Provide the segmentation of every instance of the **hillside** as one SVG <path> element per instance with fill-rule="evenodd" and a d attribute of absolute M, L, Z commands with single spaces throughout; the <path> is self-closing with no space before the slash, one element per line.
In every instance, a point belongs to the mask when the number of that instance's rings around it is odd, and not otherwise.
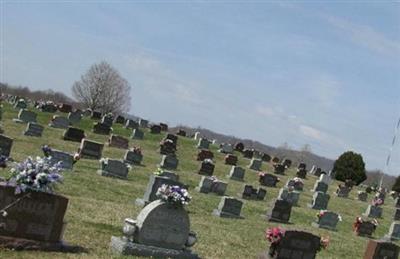
<path fill-rule="evenodd" d="M 266 201 L 244 201 L 244 206 L 241 213 L 244 219 L 240 220 L 221 218 L 211 215 L 212 211 L 218 206 L 221 196 L 200 193 L 194 190 L 202 177 L 196 173 L 200 165 L 196 158 L 197 153 L 196 140 L 179 136 L 177 155 L 179 159 L 179 166 L 177 172 L 180 176 L 180 181 L 188 185 L 193 200 L 187 207 L 191 223 L 191 229 L 197 233 L 198 241 L 192 249 L 203 258 L 253 258 L 268 247 L 269 243 L 264 240 L 264 231 L 266 227 L 279 225 L 287 229 L 300 229 L 324 236 L 329 236 L 331 240 L 329 248 L 320 252 L 317 258 L 360 258 L 364 253 L 368 239 L 356 236 L 351 229 L 354 219 L 366 210 L 368 203 L 356 200 L 357 190 L 351 191 L 349 199 L 339 198 L 332 194 L 340 183 L 333 181 L 328 190 L 331 196 L 328 208 L 342 215 L 343 221 L 339 222 L 337 232 L 314 228 L 310 225 L 315 219 L 317 211 L 308 208 L 313 193 L 309 191 L 313 186 L 317 178 L 309 175 L 300 198 L 299 207 L 293 207 L 289 225 L 271 223 L 265 220 L 265 216 L 272 200 L 276 198 L 280 189 L 288 179 L 294 177 L 297 163 L 282 176 L 277 188 L 267 188 Z M 69 204 L 65 219 L 67 223 L 64 236 L 65 242 L 86 248 L 88 252 L 80 255 L 72 254 L 0 250 L 0 258 L 117 258 L 110 253 L 109 246 L 111 236 L 121 236 L 123 220 L 127 217 L 135 218 L 141 209 L 134 205 L 134 200 L 143 196 L 150 175 L 156 170 L 160 162 L 159 143 L 165 134 L 152 134 L 146 129 L 144 140 L 130 140 L 130 146 L 141 146 L 144 154 L 143 166 L 135 166 L 130 170 L 127 181 L 100 176 L 96 172 L 100 166 L 99 161 L 84 159 L 79 160 L 71 172 L 66 172 L 64 183 L 57 188 L 59 193 L 69 198 Z M 46 125 L 42 138 L 28 137 L 21 134 L 27 125 L 15 123 L 11 120 L 17 117 L 18 111 L 5 102 L 2 122 L 5 135 L 15 138 L 11 156 L 19 162 L 29 156 L 41 156 L 42 152 L 40 147 L 45 144 L 57 149 L 73 153 L 77 151 L 80 143 L 62 141 L 63 130 L 48 127 L 47 125 L 53 115 L 33 109 L 38 115 L 38 123 Z M 211 145 L 210 149 L 214 154 L 216 167 L 213 174 L 219 178 L 228 182 L 227 195 L 236 197 L 243 190 L 243 183 L 259 186 L 257 173 L 247 168 L 244 183 L 227 179 L 230 167 L 223 162 L 224 155 L 218 152 L 218 145 Z M 388 197 L 383 209 L 383 219 L 378 220 L 380 224 L 375 232 L 374 237 L 379 238 L 387 233 L 394 213 L 394 201 Z M 94 134 L 91 130 L 94 122 L 85 116 L 77 127 L 85 130 L 88 139 L 106 143 L 108 136 Z M 122 159 L 125 150 L 105 146 L 103 157 Z M 115 133 L 129 138 L 132 132 L 115 123 L 113 127 Z M 235 152 L 239 159 L 238 165 L 245 167 L 249 164 L 250 160 Z M 272 172 L 272 164 L 263 163 L 262 170 Z M 0 176 L 8 176 L 8 169 L 0 169 Z"/>

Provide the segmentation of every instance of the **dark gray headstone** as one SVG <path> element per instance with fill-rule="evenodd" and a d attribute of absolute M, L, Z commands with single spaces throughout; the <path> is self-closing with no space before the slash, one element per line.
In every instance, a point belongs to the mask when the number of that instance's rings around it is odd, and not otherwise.
<path fill-rule="evenodd" d="M 35 123 L 28 123 L 25 132 L 24 130 L 24 135 L 27 136 L 41 137 L 44 129 L 44 127 L 39 124 Z"/>
<path fill-rule="evenodd" d="M 175 156 L 169 155 L 163 155 L 162 158 L 160 165 L 162 168 L 167 169 L 176 170 L 178 166 L 179 162 L 179 161 Z"/>
<path fill-rule="evenodd" d="M 337 213 L 329 211 L 326 211 L 320 218 L 319 216 L 317 223 L 316 221 L 316 226 L 327 229 L 332 230 L 336 230 L 337 223 L 339 222 L 339 216 Z"/>
<path fill-rule="evenodd" d="M 13 139 L 1 134 L 0 135 L 0 155 L 5 155 L 3 156 L 9 157 L 11 152 L 11 150 L 13 143 Z"/>
<path fill-rule="evenodd" d="M 85 137 L 85 135 L 84 131 L 78 128 L 69 127 L 69 128 L 65 130 L 63 135 L 63 139 L 66 140 L 77 142 L 81 142 Z"/>
<path fill-rule="evenodd" d="M 209 147 L 210 141 L 204 138 L 200 138 L 197 146 L 198 149 L 209 149 Z"/>
<path fill-rule="evenodd" d="M 245 173 L 245 171 L 242 167 L 236 166 L 232 166 L 231 170 L 230 171 L 229 178 L 233 180 L 236 180 L 243 181 Z"/>
<path fill-rule="evenodd" d="M 281 200 L 277 199 L 274 203 L 271 209 L 268 213 L 266 218 L 270 221 L 276 222 L 287 223 L 289 222 L 291 213 L 292 205 L 291 203 L 285 200 Z"/>
<path fill-rule="evenodd" d="M 120 160 L 110 159 L 106 159 L 105 161 L 101 163 L 101 169 L 97 172 L 103 176 L 108 176 L 115 177 L 123 179 L 126 179 L 129 171 L 129 169 L 127 166 L 124 162 Z"/>
<path fill-rule="evenodd" d="M 49 124 L 50 127 L 56 128 L 67 129 L 69 125 L 69 120 L 65 117 L 60 116 L 56 115 L 54 115 L 54 116 L 50 123 Z"/>
<path fill-rule="evenodd" d="M 264 174 L 259 176 L 259 181 L 261 185 L 269 187 L 276 187 L 277 181 L 278 183 L 278 177 L 275 177 L 277 176 L 270 174 L 266 173 Z"/>
<path fill-rule="evenodd" d="M 18 114 L 18 118 L 13 120 L 16 122 L 20 122 L 25 123 L 33 122 L 36 123 L 37 114 L 35 112 L 26 110 L 25 109 L 21 109 Z"/>
<path fill-rule="evenodd" d="M 382 216 L 383 208 L 379 206 L 369 205 L 364 215 L 371 218 L 381 218 Z"/>
<path fill-rule="evenodd" d="M 62 151 L 56 150 L 53 149 L 50 154 L 52 162 L 55 163 L 59 162 L 60 161 L 62 162 L 62 166 L 64 169 L 68 169 L 72 170 L 73 169 L 73 165 L 74 159 L 72 155 L 68 153 Z"/>
<path fill-rule="evenodd" d="M 311 204 L 311 208 L 319 210 L 326 210 L 327 208 L 330 197 L 330 195 L 322 192 L 315 192 L 313 195 L 312 203 Z"/>
<path fill-rule="evenodd" d="M 140 153 L 135 152 L 131 150 L 127 150 L 124 157 L 124 161 L 127 163 L 132 164 L 137 164 L 137 165 L 141 164 L 141 163 L 143 159 L 143 155 Z"/>
<path fill-rule="evenodd" d="M 94 142 L 96 141 L 91 141 L 86 139 L 82 139 L 81 144 L 79 149 L 79 153 L 81 158 L 95 159 L 99 159 L 102 157 L 102 153 L 104 145 L 102 143 Z"/>
<path fill-rule="evenodd" d="M 7 217 L 2 217 L 2 222 L 4 225 L 0 230 L 0 235 L 4 236 L 27 239 L 54 243 L 61 241 L 64 229 L 64 217 L 67 207 L 68 199 L 62 196 L 41 192 L 31 192 L 29 198 L 25 198 L 7 210 Z M 0 207 L 4 208 L 14 202 L 24 194 L 15 195 L 15 188 L 11 186 L 0 186 Z"/>
<path fill-rule="evenodd" d="M 79 124 L 81 120 L 82 116 L 82 112 L 78 111 L 74 111 L 76 112 L 70 112 L 68 115 L 68 119 L 70 124 L 73 125 Z"/>
<path fill-rule="evenodd" d="M 129 140 L 127 138 L 120 136 L 112 134 L 109 139 L 109 145 L 110 147 L 114 147 L 124 149 L 128 149 L 129 147 Z"/>
<path fill-rule="evenodd" d="M 132 136 L 133 139 L 143 139 L 144 137 L 144 132 L 142 130 L 138 129 L 133 129 Z"/>
<path fill-rule="evenodd" d="M 250 163 L 249 168 L 253 170 L 260 171 L 261 169 L 262 164 L 262 160 L 260 159 L 253 158 Z"/>
<path fill-rule="evenodd" d="M 137 121 L 131 119 L 127 119 L 129 120 L 126 120 L 125 127 L 131 129 L 138 129 L 139 127 L 139 125 Z"/>
<path fill-rule="evenodd" d="M 100 122 L 97 123 L 95 123 L 93 127 L 93 132 L 97 134 L 108 135 L 112 132 L 112 128 L 107 125 Z"/>
<path fill-rule="evenodd" d="M 213 214 L 217 216 L 231 218 L 242 218 L 241 214 L 241 210 L 243 205 L 243 202 L 235 198 L 231 197 L 223 196 L 225 197 L 222 197 L 217 209 L 213 211 Z"/>

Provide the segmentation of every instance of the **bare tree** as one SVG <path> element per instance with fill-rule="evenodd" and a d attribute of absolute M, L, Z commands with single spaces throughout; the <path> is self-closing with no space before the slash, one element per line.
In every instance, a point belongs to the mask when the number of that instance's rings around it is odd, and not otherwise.
<path fill-rule="evenodd" d="M 72 87 L 72 91 L 75 98 L 88 108 L 106 113 L 110 112 L 117 113 L 128 111 L 130 107 L 131 98 L 130 95 L 130 84 L 121 76 L 117 70 L 112 67 L 109 63 L 103 61 L 98 64 L 92 65 L 86 74 L 82 75 L 80 81 L 75 82 Z"/>

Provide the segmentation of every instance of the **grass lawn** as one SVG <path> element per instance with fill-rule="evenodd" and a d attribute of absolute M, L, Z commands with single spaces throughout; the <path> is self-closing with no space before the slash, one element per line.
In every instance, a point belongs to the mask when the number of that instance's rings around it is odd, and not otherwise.
<path fill-rule="evenodd" d="M 84 254 L 72 254 L 37 252 L 0 251 L 0 258 L 118 258 L 109 251 L 110 236 L 121 236 L 123 219 L 127 217 L 135 218 L 141 209 L 134 205 L 135 199 L 143 196 L 150 174 L 156 170 L 161 160 L 161 156 L 158 151 L 160 141 L 166 134 L 152 135 L 146 129 L 144 140 L 130 140 L 130 146 L 136 145 L 141 146 L 144 154 L 143 166 L 135 166 L 130 170 L 127 181 L 100 176 L 96 172 L 100 166 L 99 161 L 83 159 L 74 165 L 74 170 L 66 173 L 64 183 L 57 188 L 58 193 L 70 198 L 65 219 L 67 223 L 64 242 L 85 247 L 89 252 Z M 203 258 L 255 258 L 257 254 L 266 249 L 269 245 L 264 239 L 264 231 L 267 227 L 280 225 L 266 221 L 265 216 L 271 202 L 277 195 L 280 188 L 286 183 L 287 179 L 295 176 L 295 165 L 282 176 L 277 188 L 267 188 L 266 201 L 244 201 L 242 215 L 246 218 L 241 220 L 220 218 L 212 216 L 212 211 L 217 207 L 221 197 L 211 194 L 198 193 L 194 189 L 199 183 L 201 176 L 196 173 L 200 165 L 196 159 L 197 149 L 195 140 L 179 136 L 177 153 L 179 160 L 179 166 L 177 172 L 180 176 L 180 181 L 190 186 L 189 191 L 194 200 L 187 206 L 191 222 L 191 229 L 197 233 L 198 241 L 192 249 Z M 300 198 L 299 207 L 292 207 L 291 225 L 281 225 L 286 229 L 295 229 L 309 231 L 318 235 L 329 236 L 331 240 L 329 248 L 320 252 L 317 258 L 362 258 L 368 239 L 356 236 L 351 230 L 355 217 L 366 211 L 368 203 L 358 201 L 356 188 L 351 192 L 349 199 L 339 198 L 333 195 L 339 182 L 333 181 L 328 190 L 332 197 L 327 208 L 342 215 L 343 221 L 338 223 L 338 231 L 329 231 L 312 227 L 311 223 L 315 220 L 317 211 L 306 207 L 312 196 L 312 188 L 317 178 L 309 175 Z M 2 125 L 6 135 L 15 139 L 11 155 L 17 162 L 29 156 L 42 156 L 41 145 L 46 144 L 53 148 L 73 153 L 77 151 L 79 143 L 62 140 L 63 130 L 51 128 L 47 126 L 53 114 L 41 112 L 32 108 L 38 115 L 38 123 L 46 125 L 42 138 L 30 137 L 22 135 L 26 125 L 13 122 L 11 118 L 16 118 L 18 111 L 4 102 Z M 218 152 L 216 145 L 211 145 L 216 164 L 214 175 L 229 182 L 226 195 L 238 197 L 244 183 L 226 179 L 231 167 L 223 163 L 224 155 Z M 383 208 L 383 219 L 378 220 L 380 224 L 375 232 L 374 237 L 379 238 L 387 233 L 394 214 L 394 202 L 389 196 Z M 78 126 L 86 131 L 88 139 L 106 143 L 108 137 L 91 133 L 93 121 L 85 117 Z M 125 151 L 105 145 L 103 157 L 122 159 Z M 246 168 L 245 183 L 258 186 L 257 172 Z M 113 127 L 115 133 L 130 138 L 131 131 L 115 123 Z M 240 166 L 247 167 L 250 161 L 237 152 Z M 263 162 L 263 170 L 271 172 L 273 167 L 269 164 Z M 0 176 L 8 176 L 8 169 L 0 169 Z"/>

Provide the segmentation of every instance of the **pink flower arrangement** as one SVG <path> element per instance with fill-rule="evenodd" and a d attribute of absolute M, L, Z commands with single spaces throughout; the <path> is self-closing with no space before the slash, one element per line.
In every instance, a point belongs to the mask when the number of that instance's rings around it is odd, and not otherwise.
<path fill-rule="evenodd" d="M 379 198 L 375 197 L 372 201 L 372 205 L 375 206 L 379 206 L 383 204 L 383 200 Z"/>
<path fill-rule="evenodd" d="M 270 228 L 266 229 L 265 233 L 265 237 L 270 243 L 275 245 L 279 243 L 284 235 L 285 234 L 285 230 L 283 228 L 277 227 L 272 227 L 274 228 Z"/>

